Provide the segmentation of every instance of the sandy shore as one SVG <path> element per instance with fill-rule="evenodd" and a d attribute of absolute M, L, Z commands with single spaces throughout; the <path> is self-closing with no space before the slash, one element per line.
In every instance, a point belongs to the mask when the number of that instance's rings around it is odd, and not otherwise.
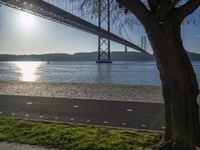
<path fill-rule="evenodd" d="M 15 95 L 30 96 L 49 97 L 72 98 L 91 99 L 104 100 L 125 101 L 142 102 L 159 103 L 163 103 L 163 100 L 161 92 L 161 87 L 157 86 L 136 86 L 122 85 L 100 84 L 68 84 L 46 83 L 37 83 L 25 82 L 5 81 L 0 81 L 0 94 L 3 95 Z M 198 97 L 198 101 L 200 102 L 200 97 Z"/>

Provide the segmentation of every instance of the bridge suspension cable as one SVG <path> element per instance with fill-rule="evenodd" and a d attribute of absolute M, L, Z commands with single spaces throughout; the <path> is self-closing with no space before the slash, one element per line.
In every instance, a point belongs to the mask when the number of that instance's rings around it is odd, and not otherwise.
<path fill-rule="evenodd" d="M 89 11 L 88 10 L 90 7 L 83 5 L 88 5 L 88 3 L 86 3 L 83 1 L 80 2 L 80 0 L 45 0 L 45 1 L 54 5 L 58 7 L 75 15 L 82 18 L 86 19 L 86 17 L 94 15 Z M 133 42 L 127 32 L 123 24 L 122 20 L 119 15 L 115 15 L 121 13 L 119 9 L 116 9 L 115 5 L 114 7 L 114 0 L 112 0 L 110 1 L 110 5 L 111 11 L 110 9 L 111 15 L 113 15 L 120 23 L 120 27 L 119 27 L 114 23 L 113 23 L 116 29 L 118 29 L 118 34 L 120 34 L 124 38 L 131 42 Z M 102 8 L 102 12 L 106 12 L 106 6 L 105 4 Z M 124 36 L 120 30 L 122 29 L 123 30 L 126 37 L 124 37 Z M 87 17 L 87 21 L 93 22 L 94 24 L 94 20 L 91 21 L 91 17 L 89 20 Z M 105 28 L 104 24 L 103 26 L 102 24 L 102 28 Z M 112 27 L 112 25 L 110 26 Z M 112 28 L 110 29 L 112 30 Z M 80 6 L 81 5 L 83 6 Z"/>
<path fill-rule="evenodd" d="M 0 0 L 0 4 L 2 4 L 13 8 L 31 13 L 40 17 L 62 24 L 87 32 L 94 34 L 100 37 L 106 39 L 111 40 L 113 41 L 137 50 L 138 51 L 149 54 L 146 52 L 138 46 L 129 41 L 122 38 L 110 32 L 110 24 L 109 22 L 107 27 L 106 25 L 106 29 L 108 27 L 109 30 L 102 28 L 103 24 L 100 25 L 102 26 L 98 26 L 92 21 L 84 20 L 84 19 L 76 15 L 80 15 L 78 13 L 74 14 L 70 12 L 71 9 L 76 6 L 77 8 L 78 2 L 74 3 L 72 8 L 68 8 L 69 2 L 69 0 Z M 109 19 L 103 17 L 101 21 L 108 21 Z M 103 6 L 102 8 L 104 9 L 104 7 L 107 8 L 111 4 L 107 2 L 108 6 Z M 101 14 L 104 15 L 107 13 L 110 15 L 108 11 L 105 11 Z M 103 2 L 108 1 L 112 2 L 114 0 L 103 0 L 105 1 Z M 102 43 L 105 43 L 105 40 L 103 40 Z"/>
<path fill-rule="evenodd" d="M 112 14 L 119 20 L 120 24 L 120 26 L 118 26 L 115 24 L 114 24 L 116 28 L 120 30 L 123 29 L 124 33 L 126 36 L 126 37 L 128 40 L 129 41 L 133 43 L 133 42 L 127 32 L 124 25 L 123 24 L 123 23 L 119 15 L 115 15 L 118 14 L 120 14 L 119 9 L 118 12 L 116 11 L 117 12 Z M 121 36 L 123 36 L 122 32 L 120 31 L 118 31 Z M 120 28 L 122 29 L 119 29 Z M 124 38 L 125 38 L 125 37 L 124 36 Z"/>

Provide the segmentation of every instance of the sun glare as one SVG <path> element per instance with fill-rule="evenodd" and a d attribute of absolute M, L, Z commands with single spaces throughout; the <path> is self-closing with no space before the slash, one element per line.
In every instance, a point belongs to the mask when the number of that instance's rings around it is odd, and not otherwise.
<path fill-rule="evenodd" d="M 22 81 L 26 81 L 31 82 L 36 81 L 38 77 L 36 73 L 36 72 L 38 68 L 39 67 L 41 66 L 41 62 L 17 62 L 15 63 L 16 67 L 18 67 L 19 68 L 21 76 L 20 79 Z"/>
<path fill-rule="evenodd" d="M 25 12 L 21 12 L 20 17 L 21 22 L 27 27 L 31 27 L 34 23 L 34 16 L 30 14 Z"/>

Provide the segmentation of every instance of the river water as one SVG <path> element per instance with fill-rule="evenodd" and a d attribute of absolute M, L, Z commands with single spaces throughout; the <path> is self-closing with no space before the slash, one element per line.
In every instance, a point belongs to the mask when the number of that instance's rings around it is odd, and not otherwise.
<path fill-rule="evenodd" d="M 107 83 L 118 84 L 139 85 L 160 85 L 159 74 L 155 62 L 114 62 L 111 64 L 97 64 L 94 62 L 39 62 L 26 61 L 22 62 L 0 62 L 0 80 L 7 81 L 20 81 L 31 82 L 64 83 Z M 200 62 L 192 62 L 196 73 L 199 85 L 200 85 Z"/>

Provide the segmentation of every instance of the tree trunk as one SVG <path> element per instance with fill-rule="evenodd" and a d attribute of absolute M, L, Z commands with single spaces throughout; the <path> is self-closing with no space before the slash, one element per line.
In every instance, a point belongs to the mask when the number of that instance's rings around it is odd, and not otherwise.
<path fill-rule="evenodd" d="M 200 143 L 199 116 L 198 109 L 197 98 L 199 91 L 198 85 L 194 71 L 185 49 L 184 49 L 180 35 L 180 26 L 172 16 L 171 18 L 160 24 L 155 22 L 160 22 L 157 20 L 152 21 L 145 27 L 152 46 L 154 50 L 155 57 L 160 74 L 160 76 L 162 83 L 162 88 L 163 96 L 165 103 L 165 113 L 166 123 L 165 140 L 165 144 L 159 149 L 164 149 L 171 150 L 169 149 L 178 150 L 194 150 L 196 145 L 197 147 Z"/>

